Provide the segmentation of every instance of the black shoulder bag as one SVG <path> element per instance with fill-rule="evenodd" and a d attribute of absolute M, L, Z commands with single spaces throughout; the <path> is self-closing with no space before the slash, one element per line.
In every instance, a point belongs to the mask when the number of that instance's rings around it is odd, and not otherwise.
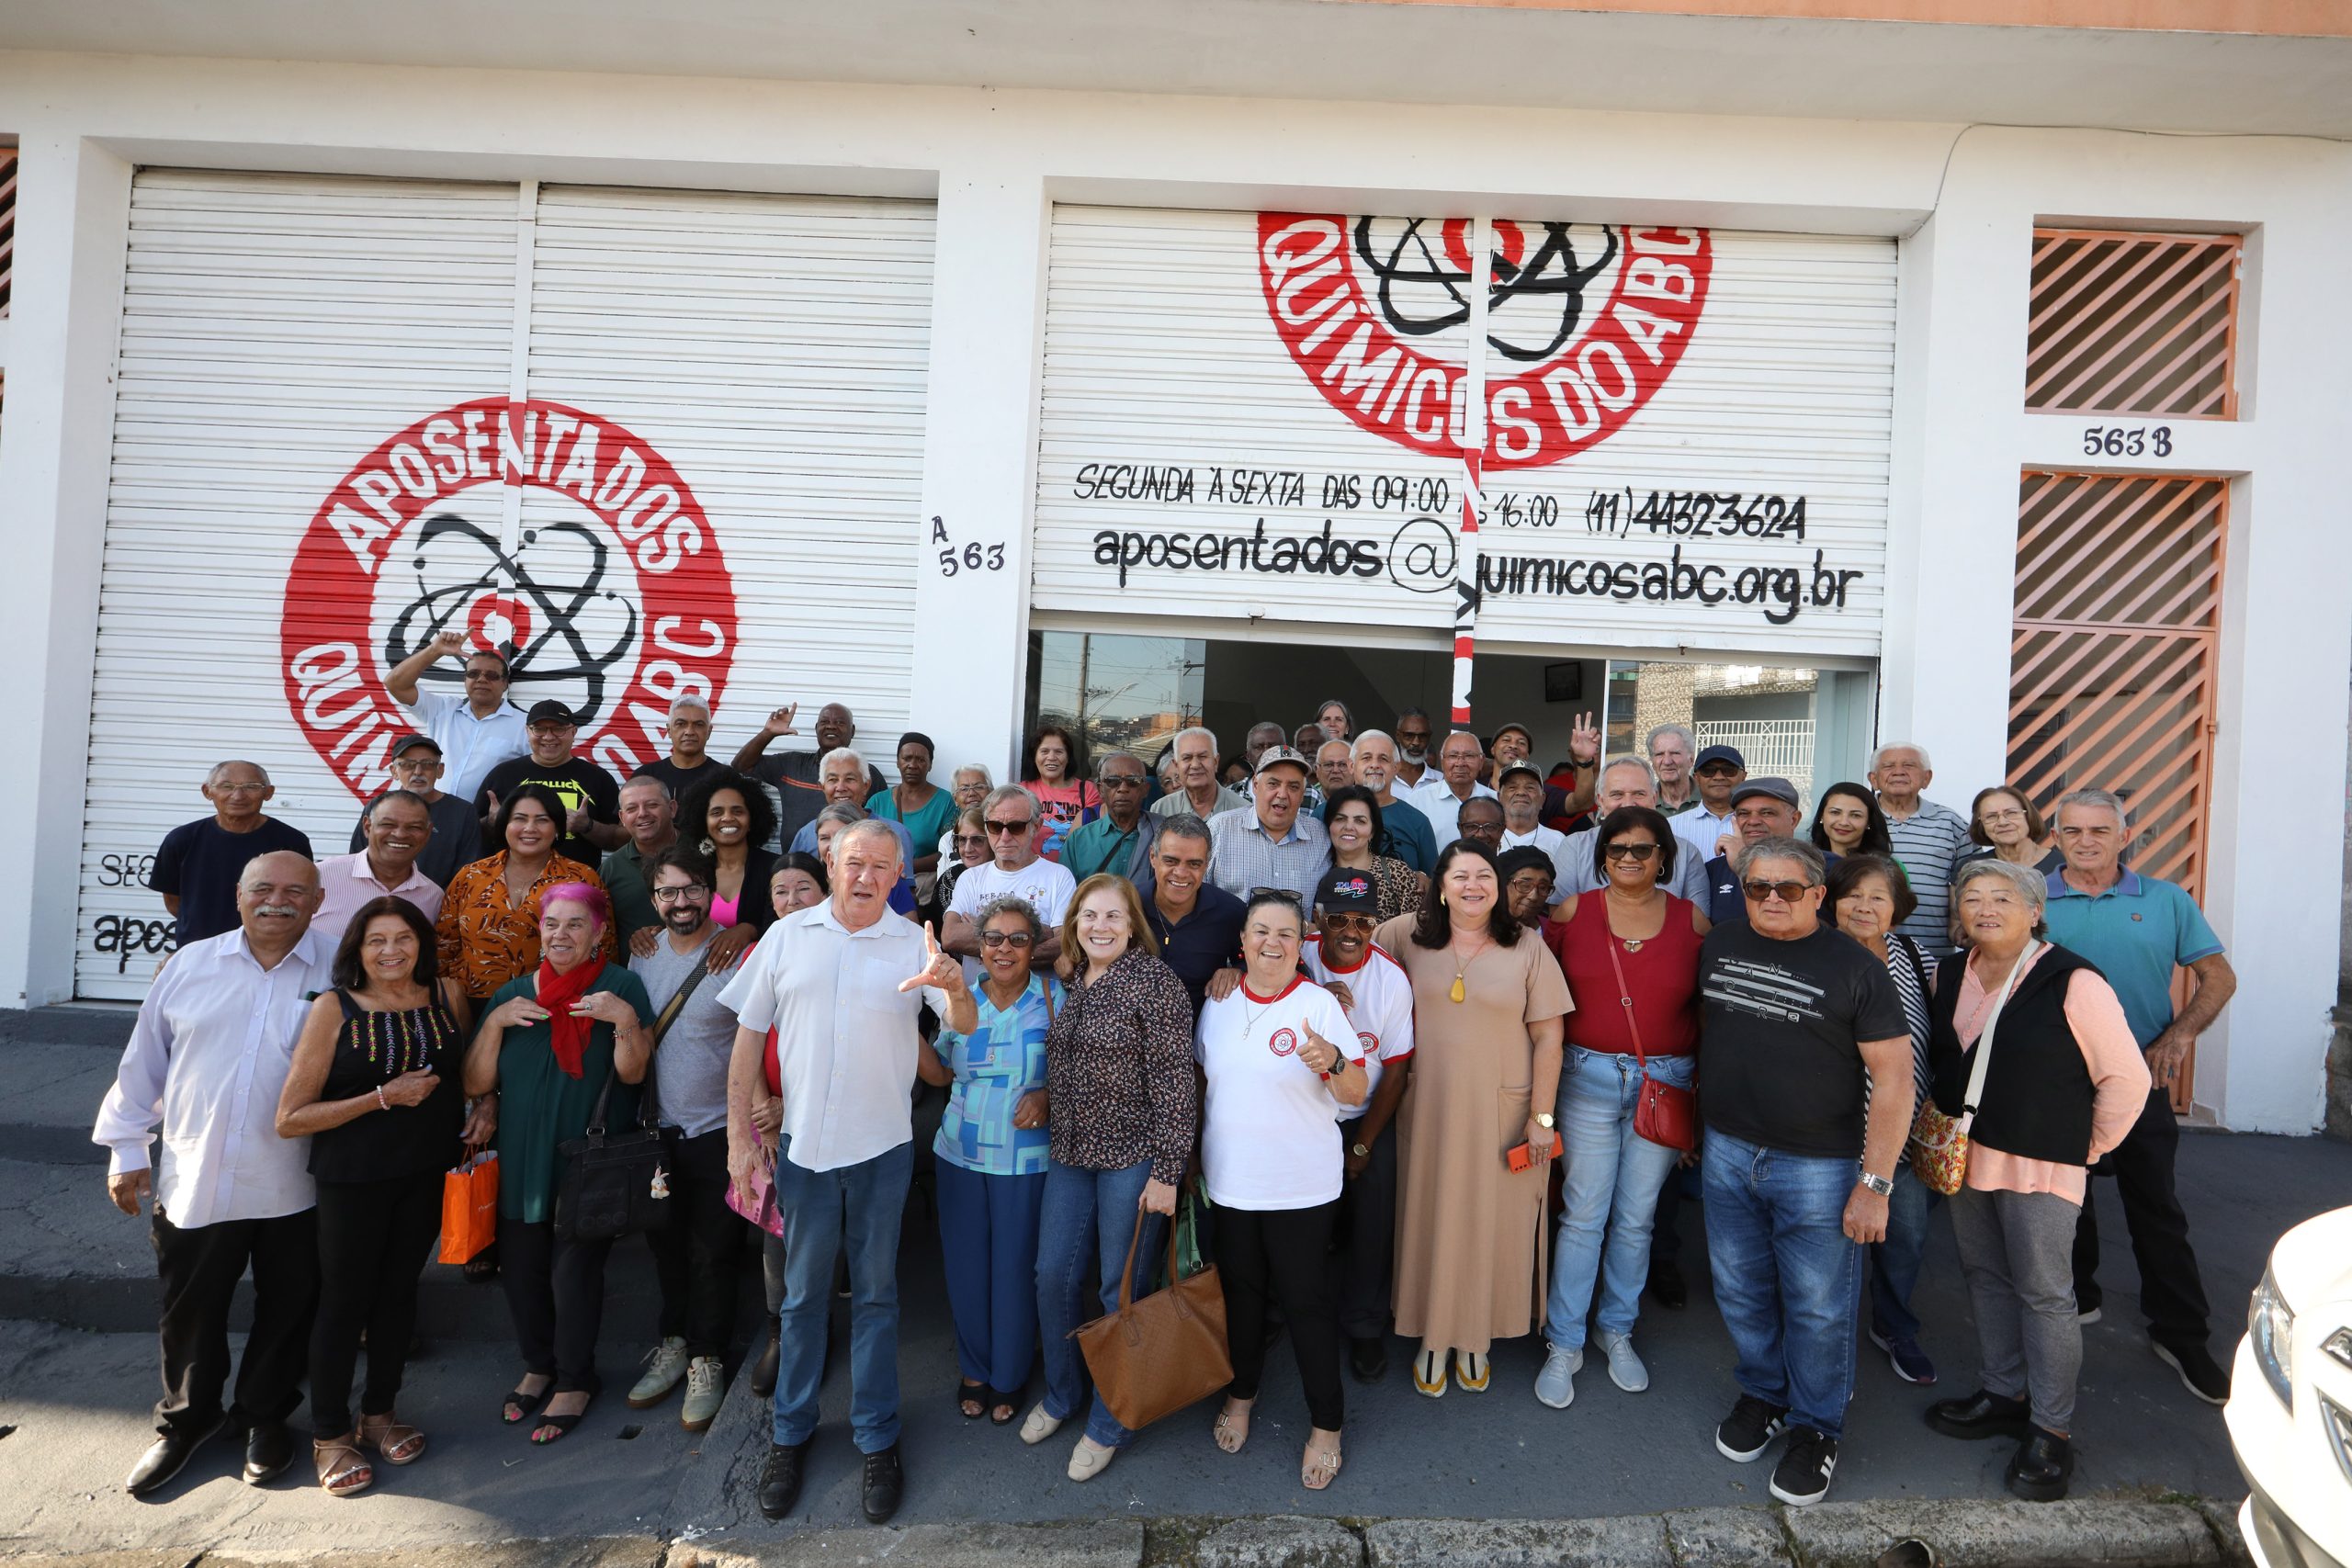
<path fill-rule="evenodd" d="M 650 1065 L 636 1126 L 617 1133 L 606 1133 L 607 1104 L 617 1072 L 610 1070 L 582 1137 L 557 1145 L 561 1164 L 554 1218 L 555 1236 L 565 1241 L 608 1241 L 667 1227 L 673 1210 L 670 1184 L 678 1129 L 661 1125 L 656 1085 Z M 651 1031 L 656 1049 L 707 970 L 698 964 L 662 1010 Z"/>

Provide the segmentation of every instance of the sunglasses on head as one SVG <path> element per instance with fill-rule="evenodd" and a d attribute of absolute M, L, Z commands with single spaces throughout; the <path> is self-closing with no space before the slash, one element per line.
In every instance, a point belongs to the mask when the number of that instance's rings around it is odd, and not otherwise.
<path fill-rule="evenodd" d="M 1802 898 L 1811 885 L 1805 882 L 1792 880 L 1770 881 L 1759 880 L 1746 880 L 1741 884 L 1747 901 L 1761 904 L 1776 895 L 1785 903 L 1793 905 Z"/>

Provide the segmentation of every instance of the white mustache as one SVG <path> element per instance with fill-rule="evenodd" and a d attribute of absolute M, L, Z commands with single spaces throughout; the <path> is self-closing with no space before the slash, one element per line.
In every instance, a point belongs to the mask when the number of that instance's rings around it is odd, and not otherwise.
<path fill-rule="evenodd" d="M 299 916 L 302 911 L 297 907 L 266 904 L 257 908 L 256 914 L 263 917 L 288 917 Z"/>

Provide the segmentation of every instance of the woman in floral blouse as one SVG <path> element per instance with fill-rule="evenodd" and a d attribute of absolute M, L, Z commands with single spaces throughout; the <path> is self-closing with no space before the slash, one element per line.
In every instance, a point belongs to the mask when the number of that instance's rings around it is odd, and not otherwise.
<path fill-rule="evenodd" d="M 1182 983 L 1161 959 L 1135 887 L 1121 877 L 1098 874 L 1076 888 L 1059 934 L 1069 990 L 1047 1034 L 1050 1134 L 1035 1277 L 1048 1391 L 1021 1427 L 1023 1441 L 1034 1445 L 1052 1436 L 1087 1400 L 1086 1368 L 1071 1330 L 1098 1314 L 1082 1292 L 1090 1263 L 1100 1264 L 1102 1310 L 1116 1310 L 1123 1269 L 1133 1242 L 1136 1294 L 1146 1293 L 1194 1140 L 1199 1111 L 1192 1046 L 1192 1008 Z M 1097 1396 L 1067 1470 L 1072 1481 L 1085 1482 L 1102 1472 L 1131 1436 Z"/>
<path fill-rule="evenodd" d="M 603 887 L 596 870 L 554 852 L 567 812 L 561 798 L 545 785 L 526 784 L 503 800 L 494 823 L 494 840 L 503 846 L 499 852 L 458 869 L 448 886 L 436 920 L 437 957 L 441 976 L 458 980 L 479 1018 L 483 1001 L 509 981 L 536 970 L 540 961 L 540 897 L 550 887 L 572 882 Z M 609 921 L 599 934 L 599 951 L 609 959 L 618 953 Z"/>

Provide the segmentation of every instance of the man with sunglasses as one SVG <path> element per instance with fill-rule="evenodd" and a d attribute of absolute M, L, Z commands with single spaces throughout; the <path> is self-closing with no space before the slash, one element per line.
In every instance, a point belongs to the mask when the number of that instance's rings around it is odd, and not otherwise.
<path fill-rule="evenodd" d="M 1025 899 L 1037 912 L 1046 932 L 1030 959 L 1033 970 L 1048 971 L 1059 954 L 1059 929 L 1077 883 L 1069 868 L 1040 856 L 1039 804 L 1026 790 L 1009 784 L 992 789 L 982 803 L 982 821 L 989 840 L 990 863 L 967 868 L 958 879 L 944 923 L 941 944 L 945 952 L 965 959 L 967 983 L 978 985 L 978 911 L 992 900 L 1008 896 Z"/>
<path fill-rule="evenodd" d="M 1691 775 L 1696 786 L 1695 804 L 1668 818 L 1673 830 L 1702 865 L 1717 853 L 1721 840 L 1735 833 L 1733 796 L 1748 777 L 1744 757 L 1736 749 L 1724 744 L 1703 747 L 1693 762 Z"/>
<path fill-rule="evenodd" d="M 1109 751 L 1096 759 L 1096 780 L 1104 806 L 1103 814 L 1072 831 L 1065 841 L 1059 862 L 1078 882 L 1102 871 L 1137 881 L 1147 862 L 1156 818 L 1147 818 L 1144 808 L 1148 776 L 1140 760 L 1126 751 Z"/>
<path fill-rule="evenodd" d="M 1784 1428 L 1791 1438 L 1769 1484 L 1772 1497 L 1799 1506 L 1826 1497 L 1834 1472 L 1854 1377 L 1857 1308 L 1865 1246 L 1884 1238 L 1893 1174 L 1913 1116 L 1912 1052 L 1899 998 L 1884 964 L 1822 918 L 1826 866 L 1819 850 L 1790 836 L 1769 836 L 1744 844 L 1737 863 L 1747 919 L 1715 926 L 1703 940 L 1700 967 L 1702 1021 L 1698 1073 L 1706 1130 L 1701 1160 L 1709 1253 L 1718 1306 L 1737 1351 L 1738 1401 L 1713 1434 L 1717 1451 L 1739 1463 L 1757 1460 Z"/>
<path fill-rule="evenodd" d="M 416 857 L 415 869 L 444 889 L 458 867 L 481 857 L 480 823 L 469 797 L 444 792 L 437 786 L 446 771 L 442 747 L 428 735 L 410 734 L 396 740 L 389 763 L 390 782 L 387 788 L 404 790 L 425 801 L 432 833 L 423 852 Z M 368 849 L 368 809 L 364 807 L 348 843 L 348 852 L 356 853 Z"/>
<path fill-rule="evenodd" d="M 470 646 L 466 633 L 444 629 L 386 673 L 385 689 L 442 751 L 447 761 L 447 793 L 472 803 L 484 778 L 499 763 L 529 754 L 531 745 L 524 714 L 507 701 L 511 671 L 505 656 L 494 649 Z M 463 696 L 422 690 L 419 680 L 430 667 L 446 657 L 461 659 Z"/>
<path fill-rule="evenodd" d="M 1408 1084 L 1414 1045 L 1412 983 L 1401 966 L 1371 941 L 1376 919 L 1377 893 L 1368 872 L 1336 866 L 1323 876 L 1317 889 L 1315 931 L 1302 946 L 1302 968 L 1340 1000 L 1364 1049 L 1364 1066 L 1370 1080 L 1363 1106 L 1340 1108 L 1345 1177 L 1335 1235 L 1340 1248 L 1339 1319 L 1350 1344 L 1350 1369 L 1359 1382 L 1377 1382 L 1385 1373 L 1396 1223 L 1396 1155 L 1393 1119 Z"/>
<path fill-rule="evenodd" d="M 1770 776 L 1744 781 L 1732 795 L 1732 829 L 1743 849 L 1772 837 L 1796 837 L 1802 818 L 1798 793 L 1787 780 Z M 1703 870 L 1704 889 L 1698 900 L 1713 925 L 1720 926 L 1747 919 L 1748 911 L 1732 855 L 1719 852 L 1707 862 Z M 1826 867 L 1835 868 L 1838 856 L 1826 856 Z"/>

